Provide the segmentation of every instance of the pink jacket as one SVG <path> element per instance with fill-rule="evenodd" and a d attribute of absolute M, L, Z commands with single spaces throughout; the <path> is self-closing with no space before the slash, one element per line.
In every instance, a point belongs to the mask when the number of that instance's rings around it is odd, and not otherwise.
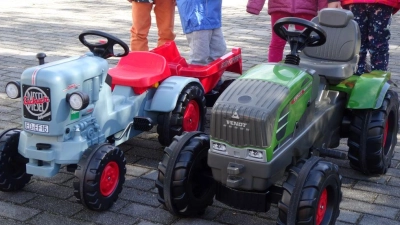
<path fill-rule="evenodd" d="M 268 3 L 268 13 L 270 14 L 276 12 L 283 12 L 290 13 L 294 14 L 303 13 L 314 15 L 317 15 L 317 11 L 319 10 L 327 7 L 327 0 L 269 0 Z"/>

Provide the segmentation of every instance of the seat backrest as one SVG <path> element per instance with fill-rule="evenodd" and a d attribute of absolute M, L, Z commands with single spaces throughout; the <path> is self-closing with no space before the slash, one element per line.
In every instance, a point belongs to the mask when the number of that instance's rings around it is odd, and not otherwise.
<path fill-rule="evenodd" d="M 354 61 L 354 58 L 358 56 L 360 48 L 360 33 L 358 24 L 353 19 L 354 17 L 352 11 L 341 9 L 325 8 L 320 11 L 318 16 L 311 21 L 318 24 L 323 28 L 327 35 L 326 39 L 326 43 L 321 46 L 315 47 L 308 47 L 303 50 L 303 54 L 309 57 L 314 58 L 342 62 Z"/>

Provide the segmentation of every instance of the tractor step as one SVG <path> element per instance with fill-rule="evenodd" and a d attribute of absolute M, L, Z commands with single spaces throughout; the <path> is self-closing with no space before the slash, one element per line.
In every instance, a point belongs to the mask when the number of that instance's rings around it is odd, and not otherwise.
<path fill-rule="evenodd" d="M 346 159 L 347 157 L 348 156 L 344 153 L 340 151 L 332 149 L 322 148 L 318 148 L 317 150 L 319 153 L 321 157 L 328 157 L 340 159 Z"/>
<path fill-rule="evenodd" d="M 134 117 L 134 123 L 133 125 L 135 130 L 148 131 L 152 129 L 153 125 L 153 123 L 151 119 L 147 117 Z"/>

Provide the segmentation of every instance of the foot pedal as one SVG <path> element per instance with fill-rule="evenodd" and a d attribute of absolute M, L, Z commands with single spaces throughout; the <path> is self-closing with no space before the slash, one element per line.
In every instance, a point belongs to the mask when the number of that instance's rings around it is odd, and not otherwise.
<path fill-rule="evenodd" d="M 337 150 L 322 148 L 318 148 L 320 149 L 316 149 L 319 151 L 320 155 L 321 156 L 325 156 L 333 158 L 342 159 L 346 159 L 347 157 L 348 156 L 344 153 Z"/>
<path fill-rule="evenodd" d="M 135 130 L 148 131 L 152 129 L 153 125 L 153 123 L 151 119 L 146 117 L 134 117 L 134 123 L 133 125 Z"/>

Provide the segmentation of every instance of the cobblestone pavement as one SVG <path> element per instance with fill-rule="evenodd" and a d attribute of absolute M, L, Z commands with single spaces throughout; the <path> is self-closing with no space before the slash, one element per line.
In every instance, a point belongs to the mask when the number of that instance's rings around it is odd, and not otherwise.
<path fill-rule="evenodd" d="M 16 193 L 8 193 L 0 192 L 0 225 L 15 224 L 138 224 L 142 225 L 159 224 L 274 224 L 278 213 L 275 205 L 268 213 L 258 213 L 234 210 L 216 201 L 201 218 L 182 219 L 173 216 L 158 203 L 154 183 L 156 176 L 156 167 L 163 154 L 163 149 L 157 141 L 157 133 L 148 132 L 120 146 L 125 152 L 128 164 L 125 186 L 116 204 L 107 212 L 97 213 L 86 209 L 75 201 L 72 188 L 73 174 L 64 170 L 52 178 L 33 177 L 32 181 L 22 190 Z M 89 50 L 79 42 L 77 37 L 83 30 L 92 29 L 108 32 L 128 43 L 131 18 L 129 2 L 122 0 L 94 1 L 84 0 L 28 0 L 20 1 L 2 0 L 0 6 L 0 131 L 10 128 L 20 127 L 20 101 L 9 100 L 4 93 L 5 82 L 18 79 L 23 70 L 37 64 L 36 53 L 44 51 L 47 55 L 46 62 L 82 54 Z M 367 177 L 349 168 L 348 160 L 332 160 L 340 166 L 340 171 L 343 176 L 343 200 L 340 205 L 341 211 L 337 224 L 400 224 L 400 147 L 396 147 L 396 153 L 389 170 L 386 175 Z M 241 46 L 243 54 L 244 70 L 266 61 L 267 49 L 270 37 L 270 21 L 265 8 L 259 17 L 245 13 L 245 0 L 225 0 L 223 12 L 223 29 L 229 48 Z M 397 15 L 393 19 L 392 30 L 390 70 L 393 74 L 394 81 L 400 84 L 400 61 L 399 39 L 400 22 Z M 177 43 L 182 54 L 187 57 L 188 48 L 177 15 L 176 19 Z M 154 47 L 156 36 L 155 24 L 150 31 L 151 47 Z M 343 150 L 347 149 L 345 141 L 338 147 Z M 109 59 L 110 64 L 114 66 L 118 59 Z"/>

